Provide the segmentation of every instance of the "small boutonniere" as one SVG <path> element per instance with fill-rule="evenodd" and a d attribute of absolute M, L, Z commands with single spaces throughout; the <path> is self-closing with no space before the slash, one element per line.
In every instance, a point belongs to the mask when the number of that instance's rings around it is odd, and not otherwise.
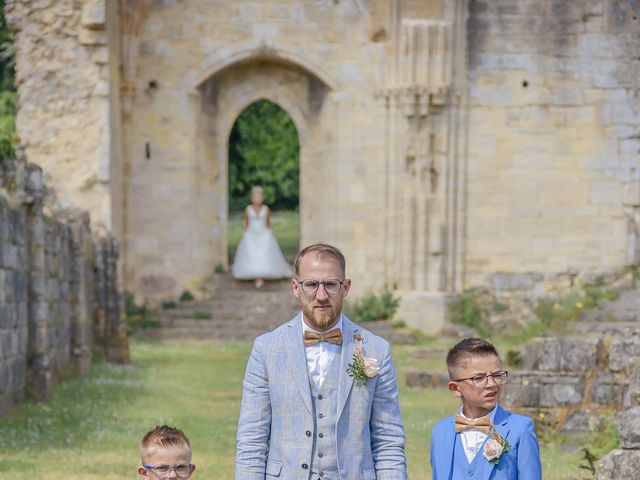
<path fill-rule="evenodd" d="M 511 447 L 507 440 L 499 434 L 493 426 L 491 426 L 490 437 L 485 443 L 483 449 L 483 456 L 491 463 L 498 464 L 502 455 L 511 450 Z"/>
<path fill-rule="evenodd" d="M 378 375 L 380 371 L 380 366 L 378 362 L 375 358 L 365 356 L 362 344 L 362 336 L 359 334 L 355 334 L 354 337 L 356 344 L 352 363 L 348 364 L 347 371 L 350 377 L 352 377 L 357 385 L 361 386 L 366 385 L 368 379 Z"/>

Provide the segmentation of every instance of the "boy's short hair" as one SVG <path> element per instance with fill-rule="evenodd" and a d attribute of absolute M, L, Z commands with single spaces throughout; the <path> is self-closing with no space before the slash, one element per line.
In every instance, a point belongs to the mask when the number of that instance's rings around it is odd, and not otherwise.
<path fill-rule="evenodd" d="M 450 378 L 453 379 L 454 377 L 452 370 L 456 368 L 463 368 L 470 358 L 474 356 L 485 356 L 494 355 L 499 358 L 501 357 L 493 344 L 481 338 L 468 338 L 459 342 L 450 349 L 447 355 L 446 362 Z"/>
<path fill-rule="evenodd" d="M 344 256 L 338 248 L 332 245 L 324 243 L 317 243 L 315 244 L 309 245 L 298 252 L 295 258 L 294 263 L 295 271 L 296 275 L 299 275 L 299 269 L 301 260 L 307 253 L 316 252 L 320 256 L 328 255 L 332 257 L 338 261 L 343 275 L 346 275 L 346 261 Z"/>
<path fill-rule="evenodd" d="M 141 457 L 144 461 L 145 456 L 152 448 L 164 448 L 172 446 L 184 446 L 189 450 L 191 449 L 190 442 L 182 430 L 165 425 L 157 426 L 145 435 L 140 444 L 140 449 Z"/>

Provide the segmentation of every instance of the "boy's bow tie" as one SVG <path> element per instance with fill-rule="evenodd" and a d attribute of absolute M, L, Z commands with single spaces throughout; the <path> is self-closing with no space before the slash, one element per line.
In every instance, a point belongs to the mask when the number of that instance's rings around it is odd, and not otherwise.
<path fill-rule="evenodd" d="M 327 332 L 321 333 L 308 330 L 305 330 L 304 335 L 304 342 L 305 348 L 323 341 L 339 345 L 342 343 L 342 332 L 338 327 Z"/>
<path fill-rule="evenodd" d="M 455 431 L 460 432 L 468 430 L 473 428 L 482 432 L 488 435 L 492 426 L 491 420 L 488 416 L 484 416 L 473 420 L 469 420 L 461 415 L 455 415 Z"/>

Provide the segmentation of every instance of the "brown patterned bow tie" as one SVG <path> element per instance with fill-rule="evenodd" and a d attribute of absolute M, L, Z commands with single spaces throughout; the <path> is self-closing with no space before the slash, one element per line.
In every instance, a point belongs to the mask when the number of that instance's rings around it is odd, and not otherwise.
<path fill-rule="evenodd" d="M 316 331 L 305 330 L 304 335 L 304 342 L 305 348 L 323 341 L 339 345 L 342 343 L 342 334 L 340 329 L 336 328 L 324 333 L 314 332 Z"/>
<path fill-rule="evenodd" d="M 490 432 L 492 425 L 490 418 L 488 416 L 484 416 L 473 420 L 469 420 L 461 415 L 455 415 L 455 431 L 460 432 L 468 430 L 473 428 L 482 432 L 488 435 Z"/>

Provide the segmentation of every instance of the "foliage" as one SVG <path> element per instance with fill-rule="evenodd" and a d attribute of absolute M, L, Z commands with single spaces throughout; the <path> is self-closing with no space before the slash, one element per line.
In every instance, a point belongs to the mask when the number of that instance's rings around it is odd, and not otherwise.
<path fill-rule="evenodd" d="M 179 298 L 179 299 L 181 302 L 185 302 L 194 300 L 194 296 L 192 295 L 190 291 L 186 290 L 184 291 L 183 291 Z"/>
<path fill-rule="evenodd" d="M 229 211 L 241 211 L 250 201 L 250 190 L 256 185 L 263 187 L 265 203 L 274 209 L 296 209 L 299 201 L 299 145 L 297 131 L 288 114 L 275 104 L 266 100 L 259 100 L 246 108 L 240 115 L 234 125 L 229 138 Z"/>
<path fill-rule="evenodd" d="M 583 454 L 583 458 L 584 462 L 578 466 L 582 469 L 588 470 L 594 478 L 596 471 L 595 466 L 595 462 L 598 458 L 586 447 L 582 447 Z"/>
<path fill-rule="evenodd" d="M 141 329 L 158 328 L 162 325 L 159 320 L 157 320 L 155 311 L 147 308 L 146 306 L 139 306 L 135 304 L 134 297 L 131 292 L 125 292 L 125 315 L 128 335 L 132 335 Z"/>
<path fill-rule="evenodd" d="M 395 296 L 393 290 L 386 284 L 383 291 L 378 294 L 374 293 L 369 293 L 364 296 L 354 303 L 349 311 L 348 315 L 350 319 L 356 322 L 363 322 L 388 319 L 391 319 L 397 310 L 400 302 L 400 298 Z"/>
<path fill-rule="evenodd" d="M 192 315 L 193 318 L 196 319 L 208 320 L 212 319 L 212 316 L 210 312 L 206 311 L 194 311 Z"/>
<path fill-rule="evenodd" d="M 164 310 L 173 309 L 177 308 L 177 305 L 175 301 L 166 301 L 162 303 L 162 306 Z"/>
<path fill-rule="evenodd" d="M 509 366 L 517 367 L 521 366 L 523 361 L 522 354 L 519 350 L 515 349 L 508 349 L 506 356 L 506 364 Z"/>
<path fill-rule="evenodd" d="M 475 290 L 471 289 L 462 294 L 458 299 L 450 303 L 448 307 L 448 316 L 450 321 L 455 324 L 463 325 L 474 328 L 481 336 L 487 336 L 488 333 L 482 311 L 478 303 Z"/>
<path fill-rule="evenodd" d="M 221 274 L 225 273 L 225 270 L 223 265 L 219 263 L 214 267 L 214 273 L 217 274 Z"/>
<path fill-rule="evenodd" d="M 0 42 L 0 161 L 11 158 L 15 158 L 15 151 L 18 141 L 15 131 L 15 122 L 17 98 L 15 82 L 15 50 L 13 42 L 13 36 L 7 27 L 3 14 L 5 1 L 0 0 Z"/>

